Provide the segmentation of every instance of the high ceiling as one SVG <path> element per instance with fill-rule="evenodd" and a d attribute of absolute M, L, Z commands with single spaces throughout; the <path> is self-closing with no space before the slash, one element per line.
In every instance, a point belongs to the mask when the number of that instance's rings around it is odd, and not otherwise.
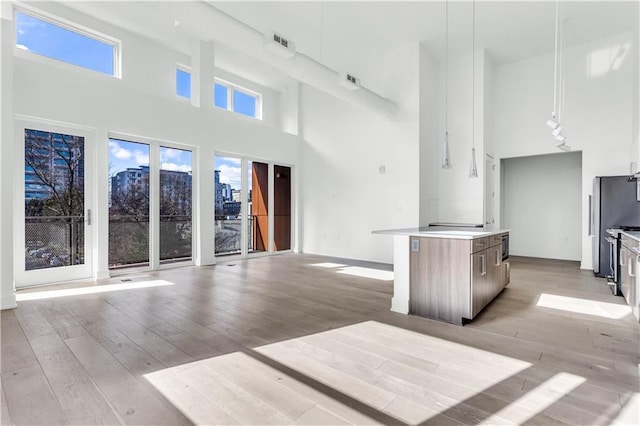
<path fill-rule="evenodd" d="M 276 31 L 294 41 L 297 50 L 335 69 L 355 69 L 360 58 L 420 41 L 438 59 L 444 54 L 445 26 L 445 1 L 378 2 L 358 1 L 276 1 L 206 1 L 207 6 L 219 9 L 261 32 Z M 555 1 L 479 1 L 475 1 L 475 47 L 485 47 L 496 65 L 517 61 L 554 50 Z M 188 54 L 192 44 L 188 34 L 173 27 L 175 8 L 167 1 L 83 2 L 66 3 L 76 9 L 161 42 Z M 630 32 L 637 38 L 640 15 L 638 1 L 562 1 L 559 6 L 564 17 L 565 41 L 567 46 L 579 44 L 609 35 Z M 468 49 L 472 40 L 472 2 L 450 0 L 448 4 L 449 48 L 452 53 L 459 49 Z M 219 62 L 233 68 L 250 65 L 251 59 L 223 47 L 219 51 Z M 202 4 L 196 5 L 191 2 L 181 2 L 181 13 L 203 14 Z"/>

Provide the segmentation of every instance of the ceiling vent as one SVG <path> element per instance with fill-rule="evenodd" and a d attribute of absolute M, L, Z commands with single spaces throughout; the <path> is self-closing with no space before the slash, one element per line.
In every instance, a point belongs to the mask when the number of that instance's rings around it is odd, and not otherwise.
<path fill-rule="evenodd" d="M 281 35 L 274 32 L 269 32 L 271 33 L 266 34 L 264 41 L 264 47 L 274 53 L 284 58 L 288 58 L 292 57 L 295 53 L 295 44 L 291 41 Z"/>
<path fill-rule="evenodd" d="M 360 79 L 350 74 L 346 73 L 342 73 L 340 74 L 339 75 L 339 84 L 349 90 L 356 90 L 360 88 Z"/>

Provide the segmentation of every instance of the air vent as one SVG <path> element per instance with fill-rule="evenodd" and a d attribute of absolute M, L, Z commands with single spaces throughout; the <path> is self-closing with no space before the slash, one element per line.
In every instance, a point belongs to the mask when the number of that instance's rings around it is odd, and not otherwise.
<path fill-rule="evenodd" d="M 272 32 L 267 34 L 264 40 L 264 47 L 274 53 L 282 57 L 287 58 L 292 57 L 295 53 L 295 46 L 293 42 L 279 34 Z"/>
<path fill-rule="evenodd" d="M 356 90 L 360 88 L 360 79 L 348 73 L 343 73 L 339 75 L 339 84 L 344 87 L 350 90 Z"/>

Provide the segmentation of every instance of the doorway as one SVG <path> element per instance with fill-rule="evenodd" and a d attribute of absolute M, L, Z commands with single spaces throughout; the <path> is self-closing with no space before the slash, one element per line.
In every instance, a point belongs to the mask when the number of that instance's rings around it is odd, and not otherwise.
<path fill-rule="evenodd" d="M 502 180 L 501 191 L 502 197 L 502 227 L 510 230 L 509 250 L 512 255 L 576 261 L 582 259 L 582 152 L 569 152 L 505 159 L 501 160 Z"/>
<path fill-rule="evenodd" d="M 93 179 L 93 145 L 96 136 L 88 129 L 71 127 L 44 122 L 17 121 L 19 161 L 24 171 L 22 180 L 18 183 L 23 202 L 16 206 L 17 233 L 15 252 L 24 254 L 16 257 L 15 274 L 17 288 L 65 280 L 89 278 L 93 275 L 92 195 L 91 191 Z"/>
<path fill-rule="evenodd" d="M 243 258 L 290 251 L 292 246 L 291 183 L 292 166 L 280 165 L 250 158 L 219 154 L 214 157 L 215 213 L 215 256 L 234 256 Z"/>

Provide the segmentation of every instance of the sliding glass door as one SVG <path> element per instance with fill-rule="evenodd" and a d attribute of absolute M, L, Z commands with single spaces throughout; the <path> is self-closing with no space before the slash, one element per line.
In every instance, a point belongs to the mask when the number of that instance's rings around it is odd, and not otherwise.
<path fill-rule="evenodd" d="M 16 286 L 21 287 L 70 279 L 88 278 L 92 276 L 91 211 L 89 192 L 92 168 L 87 163 L 91 147 L 87 140 L 88 134 L 79 129 L 64 128 L 42 123 L 18 123 L 17 130 L 20 139 L 18 144 L 24 168 L 24 179 L 21 190 L 23 203 L 16 215 L 19 223 L 16 240 L 16 253 L 23 253 L 23 256 L 16 256 Z"/>
<path fill-rule="evenodd" d="M 192 260 L 192 156 L 190 151 L 174 148 L 160 147 L 159 200 L 160 228 L 159 241 L 160 245 L 159 254 L 161 264 Z"/>
<path fill-rule="evenodd" d="M 192 204 L 192 151 L 159 145 L 153 142 L 147 143 L 111 138 L 109 142 L 109 266 L 111 270 L 132 267 L 149 267 L 153 269 L 162 264 L 188 261 L 192 261 Z"/>
<path fill-rule="evenodd" d="M 215 194 L 215 255 L 229 255 L 242 253 L 242 213 L 243 209 L 242 184 L 242 159 L 234 157 L 217 155 L 214 160 L 215 170 L 214 174 Z"/>
<path fill-rule="evenodd" d="M 150 262 L 149 250 L 150 240 L 150 175 L 149 161 L 150 149 L 148 144 L 110 139 L 109 144 L 110 151 L 109 164 L 109 247 L 108 262 L 110 268 L 118 268 L 130 266 L 149 266 Z"/>
<path fill-rule="evenodd" d="M 291 167 L 277 165 L 245 158 L 217 155 L 214 160 L 215 172 L 214 178 L 215 190 L 215 256 L 232 255 L 247 256 L 291 250 Z"/>

